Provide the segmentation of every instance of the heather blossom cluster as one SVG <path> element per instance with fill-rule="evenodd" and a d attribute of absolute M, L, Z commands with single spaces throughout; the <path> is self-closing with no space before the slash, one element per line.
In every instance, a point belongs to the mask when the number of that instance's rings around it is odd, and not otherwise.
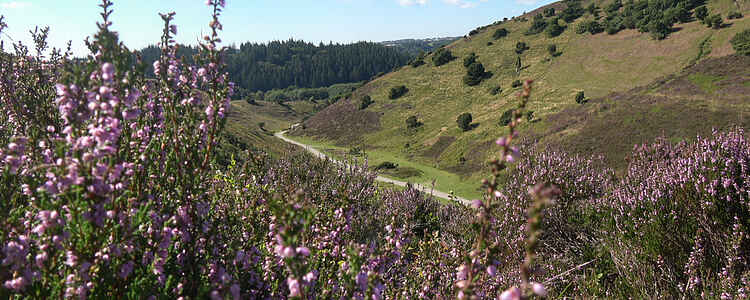
<path fill-rule="evenodd" d="M 0 298 L 24 298 L 333 299 L 525 299 L 549 297 L 675 297 L 747 299 L 750 282 L 750 220 L 750 144 L 743 129 L 735 129 L 675 145 L 662 140 L 635 148 L 626 173 L 618 177 L 602 157 L 573 156 L 557 149 L 522 148 L 518 142 L 533 82 L 526 82 L 507 134 L 496 141 L 500 157 L 490 163 L 491 177 L 483 182 L 486 196 L 468 206 L 442 203 L 410 187 L 403 191 L 379 189 L 367 165 L 341 164 L 294 152 L 275 160 L 257 151 L 231 153 L 226 164 L 217 159 L 224 149 L 223 133 L 233 88 L 223 64 L 219 20 L 226 3 L 222 0 L 206 1 L 211 10 L 210 33 L 203 38 L 193 66 L 177 55 L 175 13 L 162 14 L 161 56 L 153 65 L 154 74 L 146 74 L 137 53 L 126 48 L 111 29 L 112 2 L 103 0 L 98 33 L 87 44 L 92 54 L 80 60 L 54 49 L 45 57 L 47 29 L 34 32 L 36 55 L 21 44 L 13 44 L 14 53 L 0 53 Z"/>

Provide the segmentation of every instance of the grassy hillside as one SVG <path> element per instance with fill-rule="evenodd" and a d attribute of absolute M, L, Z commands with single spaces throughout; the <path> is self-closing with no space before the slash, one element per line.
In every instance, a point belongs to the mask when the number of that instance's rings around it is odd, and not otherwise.
<path fill-rule="evenodd" d="M 289 146 L 273 136 L 274 132 L 289 128 L 290 125 L 301 121 L 318 110 L 319 105 L 308 101 L 300 101 L 288 102 L 283 105 L 274 102 L 258 101 L 254 104 L 250 104 L 244 101 L 232 101 L 227 123 L 227 140 L 239 148 L 261 149 L 273 155 L 277 155 L 285 152 Z M 264 123 L 262 129 L 260 123 Z"/>
<path fill-rule="evenodd" d="M 744 57 L 730 60 L 745 67 L 734 70 L 740 73 L 726 74 L 710 66 L 723 63 L 710 59 L 734 53 L 728 41 L 736 33 L 750 27 L 750 1 L 710 0 L 706 4 L 712 13 L 721 12 L 728 25 L 720 29 L 711 29 L 697 21 L 675 25 L 675 30 L 664 40 L 659 41 L 635 30 L 623 30 L 616 34 L 576 34 L 575 29 L 579 23 L 595 19 L 588 13 L 571 24 L 559 23 L 568 29 L 553 39 L 543 33 L 529 36 L 523 34 L 529 28 L 533 15 L 542 11 L 544 7 L 525 15 L 527 22 L 511 21 L 485 28 L 477 34 L 447 46 L 457 59 L 438 67 L 434 66 L 429 55 L 425 60 L 426 64 L 415 68 L 407 66 L 370 82 L 353 93 L 352 100 L 339 102 L 306 121 L 302 134 L 340 146 L 358 146 L 391 154 L 411 162 L 460 174 L 469 182 L 476 182 L 477 174 L 494 151 L 493 140 L 507 129 L 497 124 L 503 112 L 515 106 L 518 89 L 510 87 L 512 82 L 529 78 L 535 80 L 533 96 L 529 107 L 534 117 L 521 133 L 537 138 L 540 145 L 561 145 L 579 152 L 603 152 L 611 156 L 611 161 L 620 161 L 632 145 L 662 134 L 675 139 L 691 136 L 715 126 L 727 125 L 732 119 L 747 124 L 747 70 L 750 66 Z M 493 76 L 476 86 L 468 86 L 461 81 L 467 71 L 462 62 L 472 51 Z M 465 132 L 457 127 L 456 117 L 464 111 L 473 114 L 475 129 Z M 410 91 L 394 101 L 388 98 L 390 88 L 404 84 Z M 359 97 L 370 95 L 375 103 L 364 110 L 359 110 Z M 423 125 L 415 129 L 407 129 L 405 120 L 414 114 Z M 579 106 L 575 101 L 575 95 L 583 90 L 590 103 Z M 527 43 L 530 49 L 519 55 L 514 51 L 519 40 Z M 727 12 L 740 10 L 745 16 L 740 19 L 726 20 Z M 505 38 L 493 39 L 493 33 L 502 27 L 510 32 Z M 556 44 L 559 55 L 554 57 L 547 52 L 550 44 Z M 582 116 L 571 125 L 560 126 L 570 121 L 572 112 Z M 516 72 L 516 59 L 520 56 L 522 64 L 520 74 Z M 708 71 L 688 67 L 701 62 Z M 490 90 L 499 86 L 503 91 L 493 96 Z M 611 1 L 595 1 L 602 8 Z M 607 111 L 588 117 L 596 109 Z M 564 8 L 559 2 L 551 7 Z M 735 93 L 726 95 L 727 89 Z"/>

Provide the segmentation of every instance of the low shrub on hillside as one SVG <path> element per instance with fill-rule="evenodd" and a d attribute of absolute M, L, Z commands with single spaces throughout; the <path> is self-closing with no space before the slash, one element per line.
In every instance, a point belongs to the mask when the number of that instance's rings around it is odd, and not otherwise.
<path fill-rule="evenodd" d="M 743 18 L 743 14 L 741 12 L 737 11 L 733 11 L 728 14 L 728 19 L 732 20 L 733 19 L 738 19 Z"/>
<path fill-rule="evenodd" d="M 473 116 L 469 113 L 462 113 L 457 117 L 457 121 L 458 127 L 464 131 L 467 131 L 471 129 L 472 117 Z"/>
<path fill-rule="evenodd" d="M 566 27 L 559 25 L 558 20 L 557 18 L 552 18 L 548 23 L 548 25 L 545 30 L 545 34 L 546 34 L 548 38 L 553 38 L 558 36 L 564 32 L 566 28 Z"/>
<path fill-rule="evenodd" d="M 588 20 L 590 21 L 585 21 L 578 24 L 576 28 L 576 33 L 580 34 L 589 33 L 593 35 L 596 34 L 600 33 L 604 31 L 604 29 L 600 23 L 595 20 Z"/>
<path fill-rule="evenodd" d="M 584 91 L 580 91 L 576 93 L 575 99 L 576 103 L 581 104 L 585 103 L 586 101 Z"/>
<path fill-rule="evenodd" d="M 724 25 L 723 20 L 720 14 L 715 14 L 705 18 L 704 21 L 705 25 L 713 29 L 719 29 Z"/>
<path fill-rule="evenodd" d="M 543 17 L 542 14 L 536 14 L 533 19 L 529 29 L 523 34 L 528 35 L 532 35 L 540 33 L 548 26 L 547 20 L 546 22 Z"/>
<path fill-rule="evenodd" d="M 375 170 L 381 170 L 392 169 L 396 169 L 398 166 L 399 165 L 392 162 L 386 161 L 385 161 L 374 167 Z"/>
<path fill-rule="evenodd" d="M 490 87 L 489 93 L 494 96 L 495 95 L 500 94 L 502 92 L 502 88 L 500 86 L 496 86 L 491 88 Z"/>
<path fill-rule="evenodd" d="M 360 98 L 360 104 L 359 109 L 361 110 L 365 109 L 374 103 L 374 102 L 370 96 L 369 95 L 365 95 Z"/>
<path fill-rule="evenodd" d="M 402 85 L 400 86 L 394 87 L 390 89 L 389 94 L 389 99 L 395 100 L 395 99 L 399 98 L 404 95 L 408 92 L 408 88 L 406 86 Z"/>
<path fill-rule="evenodd" d="M 739 54 L 742 55 L 750 56 L 750 28 L 736 34 L 730 41 L 734 50 Z"/>
<path fill-rule="evenodd" d="M 495 39 L 499 39 L 507 36 L 509 32 L 508 31 L 506 28 L 500 28 L 496 30 L 495 31 L 493 34 L 493 38 Z"/>
<path fill-rule="evenodd" d="M 551 17 L 555 16 L 555 8 L 551 7 L 547 8 L 545 8 L 542 13 L 544 17 Z"/>
<path fill-rule="evenodd" d="M 439 48 L 435 53 L 432 58 L 433 62 L 435 66 L 440 66 L 445 64 L 455 59 L 457 57 L 454 57 L 449 49 L 443 48 Z"/>
<path fill-rule="evenodd" d="M 697 7 L 694 12 L 696 18 L 702 22 L 705 22 L 705 18 L 708 17 L 709 13 L 708 8 L 705 6 L 699 6 L 701 7 Z"/>
<path fill-rule="evenodd" d="M 525 42 L 518 41 L 520 42 L 517 42 L 515 47 L 515 51 L 517 54 L 521 54 L 530 48 L 529 47 Z"/>
<path fill-rule="evenodd" d="M 468 67 L 467 68 L 472 64 L 476 62 L 477 58 L 476 54 L 473 52 L 471 52 L 468 56 L 464 58 L 463 63 L 464 67 Z"/>
<path fill-rule="evenodd" d="M 513 88 L 517 88 L 522 86 L 522 84 L 520 80 L 514 80 L 511 85 Z"/>
<path fill-rule="evenodd" d="M 475 62 L 467 67 L 467 74 L 463 78 L 464 83 L 470 86 L 475 86 L 479 84 L 483 79 L 488 78 L 491 74 L 485 70 L 483 65 L 479 62 Z"/>
<path fill-rule="evenodd" d="M 553 56 L 557 56 L 557 46 L 554 44 L 549 44 L 547 48 L 549 55 L 555 57 Z"/>
<path fill-rule="evenodd" d="M 416 116 L 410 116 L 405 120 L 407 127 L 408 128 L 410 129 L 420 127 L 422 124 L 423 123 L 419 122 Z"/>

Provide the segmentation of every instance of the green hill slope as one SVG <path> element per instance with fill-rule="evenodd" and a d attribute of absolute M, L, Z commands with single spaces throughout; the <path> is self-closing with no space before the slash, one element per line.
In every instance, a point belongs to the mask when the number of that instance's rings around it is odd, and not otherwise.
<path fill-rule="evenodd" d="M 648 34 L 628 29 L 615 34 L 576 34 L 575 29 L 580 23 L 595 19 L 588 13 L 571 24 L 560 21 L 568 30 L 551 39 L 546 34 L 524 35 L 532 22 L 511 21 L 485 28 L 478 33 L 447 46 L 457 59 L 438 67 L 432 64 L 431 55 L 425 58 L 426 64 L 415 68 L 407 66 L 372 81 L 353 93 L 352 99 L 335 104 L 305 122 L 305 129 L 297 133 L 342 146 L 356 145 L 391 154 L 408 161 L 461 174 L 472 184 L 487 160 L 494 152 L 493 141 L 507 129 L 497 124 L 503 112 L 515 106 L 518 89 L 510 87 L 514 80 L 535 79 L 531 108 L 534 117 L 522 130 L 522 134 L 536 138 L 539 145 L 560 145 L 578 152 L 608 154 L 613 164 L 622 165 L 623 150 L 662 134 L 675 139 L 693 136 L 714 126 L 726 126 L 735 120 L 748 126 L 748 59 L 735 57 L 729 61 L 745 68 L 734 68 L 737 74 L 725 74 L 711 66 L 727 62 L 711 59 L 734 53 L 728 41 L 734 34 L 750 27 L 750 1 L 712 0 L 706 4 L 712 13 L 721 12 L 728 25 L 720 29 L 711 29 L 697 21 L 677 25 L 665 40 L 654 40 Z M 493 76 L 476 86 L 468 86 L 461 81 L 467 70 L 461 62 L 471 53 L 476 53 L 478 59 Z M 476 128 L 465 132 L 456 126 L 456 117 L 463 112 L 471 112 Z M 405 85 L 410 91 L 396 100 L 388 99 L 390 88 Z M 364 110 L 358 110 L 359 97 L 370 95 L 375 103 Z M 409 130 L 404 120 L 415 115 L 423 126 Z M 595 99 L 584 105 L 577 104 L 574 97 L 582 90 L 588 99 Z M 518 41 L 526 42 L 529 49 L 519 56 L 514 52 Z M 493 39 L 493 33 L 502 27 L 510 32 L 505 38 Z M 726 20 L 729 11 L 741 11 L 745 16 L 739 19 Z M 553 58 L 547 50 L 552 43 L 560 54 Z M 518 56 L 523 64 L 519 75 L 515 70 Z M 582 115 L 572 123 L 561 128 L 565 122 L 571 122 L 571 114 Z M 611 107 L 607 113 L 592 114 L 603 107 Z M 499 86 L 503 90 L 495 96 L 489 91 Z M 530 20 L 543 7 L 524 16 Z M 595 1 L 602 8 L 612 1 Z M 547 7 L 564 8 L 560 2 Z M 734 91 L 728 97 L 725 91 Z M 654 120 L 645 124 L 643 119 Z"/>

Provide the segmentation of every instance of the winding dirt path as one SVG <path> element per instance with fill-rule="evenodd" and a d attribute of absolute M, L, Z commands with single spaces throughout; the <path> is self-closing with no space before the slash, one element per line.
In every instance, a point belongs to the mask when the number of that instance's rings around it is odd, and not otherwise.
<path fill-rule="evenodd" d="M 435 190 L 430 186 L 427 186 L 420 184 L 411 183 L 412 186 L 423 193 L 446 199 L 453 200 L 468 206 L 472 203 L 470 200 L 446 193 L 441 191 Z M 277 132 L 274 135 L 278 138 L 288 143 L 299 146 L 315 156 L 322 159 L 328 159 L 339 164 L 343 164 L 343 163 L 334 159 L 314 148 L 308 145 L 297 142 L 288 138 L 284 135 L 288 130 Z M 408 183 L 406 182 L 392 179 L 381 176 L 377 176 L 376 180 L 382 182 L 393 184 L 398 186 L 405 187 Z"/>

